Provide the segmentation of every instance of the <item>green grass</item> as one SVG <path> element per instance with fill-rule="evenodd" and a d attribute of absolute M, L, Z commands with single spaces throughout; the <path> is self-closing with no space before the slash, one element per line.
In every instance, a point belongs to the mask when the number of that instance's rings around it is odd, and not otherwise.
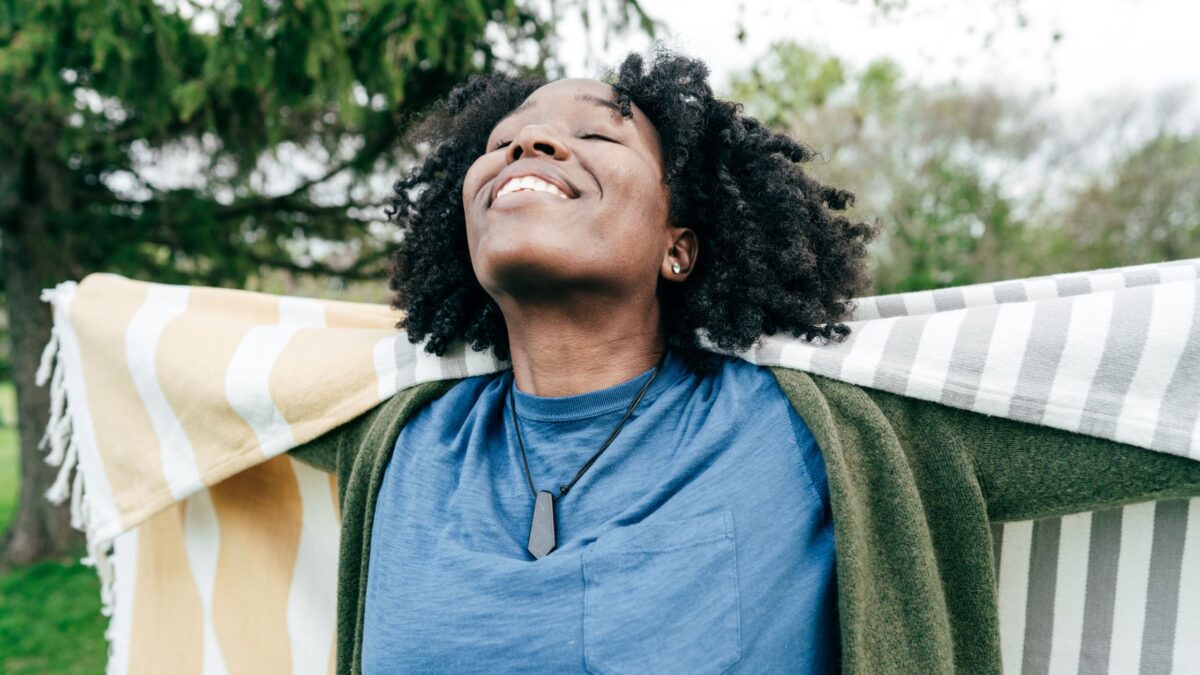
<path fill-rule="evenodd" d="M 103 673 L 108 649 L 103 634 L 108 620 L 100 614 L 99 585 L 95 572 L 72 559 L 16 568 L 0 573 L 0 674 L 85 674 Z M 6 530 L 14 512 L 18 495 L 19 455 L 13 387 L 9 381 L 0 384 L 0 460 L 0 532 Z"/>
<path fill-rule="evenodd" d="M 0 672 L 11 674 L 103 674 L 107 655 L 107 646 L 103 636 L 107 621 L 99 612 L 99 584 L 95 571 L 76 562 L 48 562 L 15 569 L 0 577 L 0 663 Z"/>
<path fill-rule="evenodd" d="M 19 470 L 19 448 L 16 428 L 11 427 L 0 427 L 0 532 L 4 531 L 13 517 L 17 501 L 19 486 L 18 478 Z"/>
<path fill-rule="evenodd" d="M 15 385 L 10 381 L 4 380 L 0 382 L 0 426 L 15 428 L 17 422 Z"/>
<path fill-rule="evenodd" d="M 15 389 L 11 381 L 0 382 L 0 533 L 6 530 L 15 510 L 18 495 L 19 455 L 19 444 L 16 425 Z"/>

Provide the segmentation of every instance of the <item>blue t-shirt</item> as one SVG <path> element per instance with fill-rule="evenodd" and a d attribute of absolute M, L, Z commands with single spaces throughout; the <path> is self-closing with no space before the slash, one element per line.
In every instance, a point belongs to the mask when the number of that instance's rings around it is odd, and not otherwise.
<path fill-rule="evenodd" d="M 555 505 L 558 549 L 537 561 L 526 549 L 534 505 L 507 406 L 512 371 L 465 379 L 421 411 L 403 428 L 383 479 L 374 513 L 362 650 L 364 673 L 467 671 L 717 672 L 836 672 L 839 648 L 835 590 L 833 525 L 823 461 L 814 439 L 768 370 L 731 357 L 705 376 L 689 371 L 677 356 L 669 353 L 665 365 L 614 442 Z M 615 386 L 570 397 L 540 397 L 515 391 L 529 467 L 536 488 L 556 494 L 603 444 L 652 370 Z"/>

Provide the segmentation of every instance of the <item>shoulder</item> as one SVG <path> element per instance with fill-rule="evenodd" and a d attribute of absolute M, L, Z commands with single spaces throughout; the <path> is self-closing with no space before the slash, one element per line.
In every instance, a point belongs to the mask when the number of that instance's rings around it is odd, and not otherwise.
<path fill-rule="evenodd" d="M 417 414 L 422 417 L 432 415 L 451 421 L 460 420 L 469 414 L 480 401 L 495 398 L 503 393 L 508 378 L 506 370 L 501 372 L 442 382 L 442 391 L 436 396 L 430 398 Z"/>
<path fill-rule="evenodd" d="M 781 369 L 756 364 L 737 356 L 713 353 L 711 369 L 699 376 L 699 380 L 720 388 L 761 389 L 778 389 L 776 371 Z M 782 368 L 791 373 L 803 373 Z"/>
<path fill-rule="evenodd" d="M 509 371 L 494 373 L 439 383 L 440 387 L 430 395 L 426 395 L 397 426 L 394 441 L 398 443 L 424 445 L 431 443 L 450 443 L 461 434 L 469 434 L 478 423 L 485 423 L 503 407 L 507 384 L 510 380 Z"/>
<path fill-rule="evenodd" d="M 808 416 L 813 414 L 804 410 L 789 393 L 789 388 L 812 386 L 812 380 L 805 372 L 757 365 L 740 358 L 727 357 L 720 363 L 719 376 L 723 381 L 722 390 L 733 389 L 737 402 L 737 415 L 743 418 L 742 433 L 754 433 L 756 442 L 766 446 L 787 448 L 788 463 L 794 463 L 798 458 L 809 487 L 818 505 L 825 510 L 829 508 L 828 487 L 821 448 L 808 424 Z"/>

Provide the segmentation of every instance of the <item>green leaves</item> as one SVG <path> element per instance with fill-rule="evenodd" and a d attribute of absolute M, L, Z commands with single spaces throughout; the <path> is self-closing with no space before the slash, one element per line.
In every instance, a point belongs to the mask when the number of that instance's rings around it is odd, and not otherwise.
<path fill-rule="evenodd" d="M 182 122 L 190 121 L 195 112 L 207 101 L 207 89 L 205 83 L 201 80 L 193 80 L 177 87 L 170 93 L 170 99 L 178 108 L 178 114 Z"/>
<path fill-rule="evenodd" d="M 823 105 L 846 84 L 846 69 L 838 58 L 821 54 L 791 41 L 777 41 L 769 48 L 767 57 L 747 73 L 733 76 L 731 86 L 732 98 L 746 104 L 764 124 L 774 127 L 785 127 L 789 119 Z"/>
<path fill-rule="evenodd" d="M 880 60 L 861 69 L 848 68 L 836 58 L 786 41 L 775 45 L 758 66 L 732 78 L 733 99 L 746 102 L 746 113 L 811 145 L 819 157 L 804 169 L 857 195 L 854 218 L 881 221 L 881 235 L 873 247 L 877 293 L 885 293 L 1200 256 L 1200 135 L 1171 135 L 1171 119 L 1142 120 L 1143 128 L 1164 130 L 1145 141 L 1127 145 L 1129 111 L 1093 106 L 1086 117 L 1095 128 L 1074 130 L 1082 121 L 1057 119 L 1038 98 L 980 88 L 923 85 L 907 79 L 895 63 Z M 1096 166 L 1095 152 L 1104 159 Z"/>
<path fill-rule="evenodd" d="M 320 241 L 352 242 L 361 254 L 349 273 L 379 273 L 381 242 L 368 229 L 383 220 L 384 187 L 411 157 L 401 143 L 402 124 L 481 67 L 503 62 L 492 50 L 488 27 L 494 25 L 515 42 L 545 53 L 552 38 L 547 19 L 517 0 L 305 0 L 301 2 L 163 3 L 158 0 L 49 0 L 0 5 L 0 156 L 33 157 L 56 168 L 52 171 L 27 171 L 16 180 L 0 182 L 0 206 L 0 223 L 9 222 L 8 208 L 39 209 L 46 194 L 59 195 L 53 231 L 42 234 L 71 249 L 72 277 L 102 269 L 158 279 L 195 279 L 205 283 L 240 284 L 264 265 L 288 268 Z M 323 174 L 321 163 L 345 168 L 334 177 L 308 182 L 302 177 Z M 269 161 L 282 148 L 288 148 L 293 166 Z M 33 167 L 16 159 L 8 166 Z M 125 179 L 138 176 L 136 189 Z"/>

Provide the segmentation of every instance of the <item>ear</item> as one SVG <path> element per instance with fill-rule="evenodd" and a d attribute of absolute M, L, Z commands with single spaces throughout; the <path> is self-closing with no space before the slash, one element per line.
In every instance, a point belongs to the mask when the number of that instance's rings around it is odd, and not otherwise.
<path fill-rule="evenodd" d="M 698 241 L 693 231 L 687 228 L 679 227 L 671 227 L 669 231 L 668 244 L 660 270 L 661 276 L 668 281 L 681 282 L 688 278 L 695 266 L 698 254 Z M 677 263 L 679 271 L 675 273 L 674 268 Z"/>

